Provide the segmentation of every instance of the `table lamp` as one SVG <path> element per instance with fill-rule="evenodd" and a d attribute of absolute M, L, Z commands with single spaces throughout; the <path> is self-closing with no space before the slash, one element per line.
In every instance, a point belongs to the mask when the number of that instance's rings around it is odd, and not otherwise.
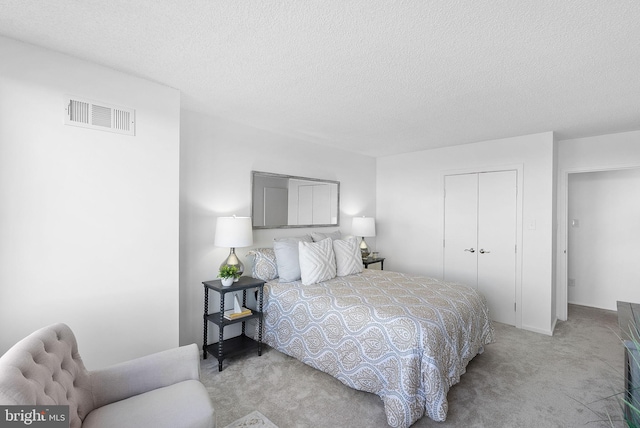
<path fill-rule="evenodd" d="M 217 217 L 216 231 L 214 245 L 222 247 L 230 247 L 230 255 L 222 262 L 221 267 L 225 265 L 236 266 L 238 269 L 238 276 L 241 276 L 244 271 L 244 266 L 235 253 L 236 248 L 251 246 L 253 244 L 252 223 L 250 217 L 234 217 Z"/>
<path fill-rule="evenodd" d="M 362 238 L 360 245 L 361 254 L 363 259 L 367 259 L 370 253 L 369 248 L 364 238 L 367 237 L 372 237 L 376 236 L 375 225 L 375 219 L 372 217 L 366 217 L 354 217 L 352 224 L 352 235 L 363 237 Z"/>

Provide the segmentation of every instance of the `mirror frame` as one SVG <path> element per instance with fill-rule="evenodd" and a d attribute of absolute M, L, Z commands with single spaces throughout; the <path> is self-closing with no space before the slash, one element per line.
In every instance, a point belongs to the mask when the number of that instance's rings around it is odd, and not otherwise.
<path fill-rule="evenodd" d="M 338 227 L 340 224 L 340 181 L 319 179 L 315 178 L 288 175 L 258 171 L 251 171 L 251 204 L 250 209 L 252 220 L 252 229 L 282 229 L 293 228 Z M 337 185 L 337 208 L 336 223 L 328 224 L 314 224 L 292 225 L 265 226 L 255 225 L 254 222 L 254 205 L 255 179 L 256 175 L 264 176 L 274 178 L 282 178 L 300 180 L 329 184 L 333 184 Z"/>

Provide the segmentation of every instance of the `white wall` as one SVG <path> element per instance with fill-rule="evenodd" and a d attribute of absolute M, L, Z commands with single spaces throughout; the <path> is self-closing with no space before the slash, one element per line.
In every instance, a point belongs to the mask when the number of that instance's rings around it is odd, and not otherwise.
<path fill-rule="evenodd" d="M 558 146 L 558 217 L 557 286 L 557 311 L 559 319 L 567 319 L 567 255 L 563 252 L 567 249 L 568 193 L 568 180 L 569 174 L 582 172 L 615 170 L 640 167 L 640 131 L 629 132 L 559 141 Z M 600 302 L 594 306 L 602 307 L 608 307 L 607 302 Z M 628 284 L 628 287 L 636 287 L 637 281 L 636 276 L 636 284 Z"/>
<path fill-rule="evenodd" d="M 554 141 L 553 132 L 544 133 L 379 158 L 377 162 L 377 211 L 378 251 L 386 257 L 385 268 L 442 278 L 443 260 L 443 192 L 442 175 L 449 171 L 479 171 L 517 165 L 522 168 L 522 216 L 520 282 L 517 298 L 520 309 L 517 322 L 522 328 L 547 334 L 552 333 L 556 317 L 553 305 L 554 281 L 553 245 L 554 237 Z M 535 222 L 535 229 L 529 228 Z"/>
<path fill-rule="evenodd" d="M 640 302 L 640 276 L 636 267 L 640 256 L 640 185 L 640 168 L 618 170 L 569 174 L 568 277 L 575 281 L 568 288 L 569 302 L 582 305 L 612 310 L 617 310 L 617 300 L 636 302 Z"/>
<path fill-rule="evenodd" d="M 180 276 L 180 340 L 182 344 L 195 342 L 201 347 L 203 328 L 203 281 L 215 279 L 220 263 L 228 256 L 229 249 L 214 247 L 215 223 L 217 217 L 230 215 L 249 216 L 251 201 L 251 170 L 340 181 L 340 228 L 304 228 L 254 230 L 254 247 L 272 247 L 273 237 L 296 236 L 314 231 L 327 232 L 339 229 L 345 233 L 350 233 L 352 217 L 360 215 L 375 216 L 375 158 L 334 149 L 330 149 L 294 140 L 287 137 L 224 121 L 217 118 L 183 110 L 181 119 Z M 251 258 L 245 257 L 250 248 L 241 248 L 236 251 L 250 274 Z M 220 304 L 216 292 L 210 294 L 210 312 Z M 236 336 L 239 331 L 239 326 L 225 329 L 225 337 Z M 209 342 L 217 341 L 217 327 L 210 326 Z"/>
<path fill-rule="evenodd" d="M 0 37 L 0 245 L 0 354 L 32 331 L 54 322 L 66 322 L 78 337 L 80 351 L 88 368 L 92 369 L 178 345 L 179 119 L 180 98 L 176 90 L 50 51 Z M 64 97 L 65 93 L 136 109 L 136 137 L 64 125 Z"/>

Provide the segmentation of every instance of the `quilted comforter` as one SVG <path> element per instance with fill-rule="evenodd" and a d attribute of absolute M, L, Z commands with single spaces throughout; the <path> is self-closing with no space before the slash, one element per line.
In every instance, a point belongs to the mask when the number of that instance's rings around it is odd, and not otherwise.
<path fill-rule="evenodd" d="M 393 427 L 408 427 L 425 414 L 437 421 L 445 421 L 448 409 L 447 394 L 450 387 L 459 381 L 469 361 L 493 340 L 493 331 L 484 297 L 470 287 L 429 278 L 387 271 L 365 270 L 360 274 L 338 277 L 325 282 L 304 286 L 301 282 L 279 283 L 277 279 L 265 285 L 264 313 L 264 343 L 338 379 L 349 387 L 377 394 L 383 401 L 388 424 Z"/>

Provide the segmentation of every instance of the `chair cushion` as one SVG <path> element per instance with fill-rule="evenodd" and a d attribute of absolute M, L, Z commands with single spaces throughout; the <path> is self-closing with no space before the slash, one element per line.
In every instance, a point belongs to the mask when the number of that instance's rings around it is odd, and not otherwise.
<path fill-rule="evenodd" d="M 98 408 L 88 414 L 83 423 L 82 428 L 138 428 L 143 427 L 166 428 L 213 428 L 215 424 L 214 410 L 207 391 L 203 384 L 196 380 L 188 380 L 173 385 L 151 391 Z"/>

